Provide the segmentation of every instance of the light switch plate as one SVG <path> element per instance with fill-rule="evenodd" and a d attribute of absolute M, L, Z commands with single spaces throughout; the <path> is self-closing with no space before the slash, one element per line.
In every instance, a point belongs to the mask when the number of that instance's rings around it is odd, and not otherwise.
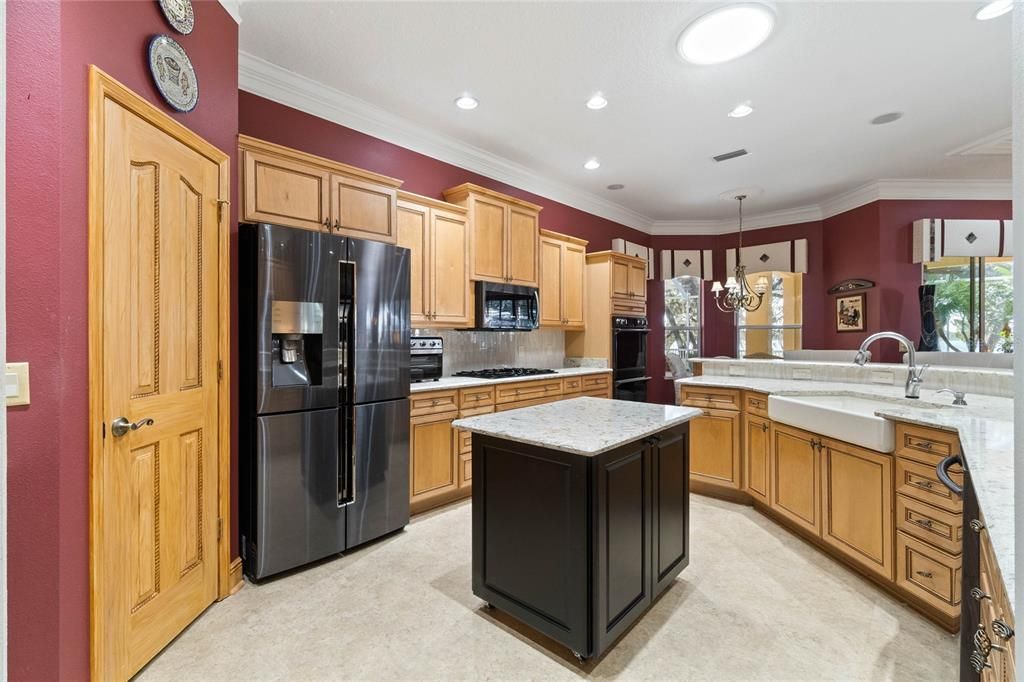
<path fill-rule="evenodd" d="M 792 378 L 795 380 L 810 380 L 812 377 L 812 373 L 810 369 L 802 368 L 794 368 L 792 372 Z"/>
<path fill-rule="evenodd" d="M 742 366 L 738 365 L 728 365 L 728 374 L 731 376 L 746 376 L 746 368 Z"/>
<path fill-rule="evenodd" d="M 29 363 L 25 362 L 18 363 L 7 363 L 4 378 L 4 393 L 7 407 L 26 405 L 30 404 Z"/>

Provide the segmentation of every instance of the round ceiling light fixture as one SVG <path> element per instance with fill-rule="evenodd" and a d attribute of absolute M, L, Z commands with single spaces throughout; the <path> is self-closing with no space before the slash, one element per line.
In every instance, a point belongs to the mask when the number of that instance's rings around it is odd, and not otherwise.
<path fill-rule="evenodd" d="M 459 109 L 466 110 L 472 110 L 478 107 L 479 101 L 474 97 L 468 94 L 464 94 L 455 99 L 455 104 Z"/>
<path fill-rule="evenodd" d="M 608 102 L 601 92 L 596 92 L 586 101 L 586 107 L 592 110 L 599 110 L 605 108 L 608 104 Z"/>
<path fill-rule="evenodd" d="M 1008 13 L 1013 9 L 1013 0 L 993 0 L 984 5 L 976 12 L 975 17 L 977 20 L 982 21 L 993 19 Z"/>
<path fill-rule="evenodd" d="M 744 102 L 737 105 L 728 113 L 728 116 L 734 118 L 742 118 L 751 114 L 754 110 L 749 101 L 748 102 Z"/>
<path fill-rule="evenodd" d="M 894 122 L 901 119 L 903 117 L 903 113 L 894 111 L 879 115 L 870 120 L 871 125 L 883 125 Z"/>
<path fill-rule="evenodd" d="M 756 3 L 741 3 L 718 8 L 697 18 L 684 29 L 677 42 L 677 51 L 685 60 L 697 65 L 707 65 L 723 63 L 747 54 L 763 44 L 773 31 L 776 16 L 769 6 Z"/>
<path fill-rule="evenodd" d="M 620 183 L 613 183 L 615 184 L 611 184 L 607 185 L 606 189 L 614 191 L 624 189 L 625 185 Z"/>
<path fill-rule="evenodd" d="M 587 170 L 595 170 L 599 168 L 601 164 L 596 158 L 591 158 L 584 163 L 583 167 Z"/>

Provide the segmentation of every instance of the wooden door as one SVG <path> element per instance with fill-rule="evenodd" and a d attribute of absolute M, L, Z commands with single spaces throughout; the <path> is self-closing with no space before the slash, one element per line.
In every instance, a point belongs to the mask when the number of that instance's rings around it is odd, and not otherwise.
<path fill-rule="evenodd" d="M 628 267 L 628 289 L 630 297 L 646 299 L 646 285 L 647 281 L 646 274 L 646 265 L 642 263 L 630 263 Z"/>
<path fill-rule="evenodd" d="M 468 254 L 468 228 L 466 215 L 431 208 L 430 221 L 431 259 L 430 263 L 431 289 L 431 320 L 436 325 L 455 327 L 469 325 L 471 316 L 469 289 Z"/>
<path fill-rule="evenodd" d="M 745 455 L 745 488 L 752 497 L 765 504 L 769 504 L 769 491 L 770 451 L 769 420 L 759 416 L 748 414 L 744 416 L 745 425 L 744 439 Z"/>
<path fill-rule="evenodd" d="M 736 489 L 741 488 L 740 440 L 739 413 L 726 410 L 704 410 L 703 414 L 690 421 L 690 454 L 691 478 L 721 487 Z"/>
<path fill-rule="evenodd" d="M 227 336 L 227 216 L 220 216 L 219 201 L 228 194 L 228 157 L 96 69 L 91 72 L 90 227 L 90 393 L 92 418 L 90 539 L 91 543 L 92 667 L 93 679 L 126 679 L 132 676 L 218 597 L 219 572 L 227 550 L 218 542 L 219 494 L 225 495 L 228 432 L 226 390 L 220 391 L 218 371 Z"/>
<path fill-rule="evenodd" d="M 431 311 L 429 303 L 431 298 L 431 270 L 432 256 L 430 250 L 430 240 L 428 236 L 430 228 L 430 209 L 419 204 L 402 200 L 397 203 L 397 224 L 396 229 L 397 245 L 410 250 L 410 286 L 411 320 L 413 326 L 429 326 Z"/>
<path fill-rule="evenodd" d="M 469 200 L 472 225 L 472 278 L 476 280 L 499 282 L 506 282 L 506 268 L 505 264 L 507 232 L 506 228 L 507 216 L 507 208 L 504 203 L 483 196 L 471 195 Z"/>
<path fill-rule="evenodd" d="M 564 325 L 563 302 L 563 242 L 546 237 L 541 237 L 540 244 L 540 325 L 559 327 Z"/>
<path fill-rule="evenodd" d="M 893 580 L 893 459 L 891 455 L 882 454 L 847 444 L 828 441 L 821 455 L 822 539 L 844 555 L 861 565 L 889 580 Z"/>
<path fill-rule="evenodd" d="M 630 268 L 628 263 L 613 257 L 610 261 L 611 271 L 611 296 L 629 298 L 630 296 Z"/>
<path fill-rule="evenodd" d="M 586 247 L 581 245 L 565 242 L 562 254 L 562 315 L 565 319 L 565 326 L 569 328 L 582 329 L 585 325 L 584 317 L 585 265 Z"/>
<path fill-rule="evenodd" d="M 820 536 L 821 523 L 819 495 L 820 491 L 819 453 L 812 435 L 799 430 L 773 423 L 769 429 L 772 435 L 770 483 L 770 505 L 772 509 L 799 526 Z"/>
<path fill-rule="evenodd" d="M 411 468 L 410 483 L 411 503 L 414 507 L 418 504 L 458 489 L 458 450 L 457 433 L 451 424 L 458 414 L 453 412 L 412 417 L 410 421 L 410 464 Z"/>
<path fill-rule="evenodd" d="M 340 174 L 330 174 L 331 198 L 331 226 L 337 232 L 350 236 L 391 243 L 395 242 L 395 219 L 397 196 L 395 188 Z"/>
<path fill-rule="evenodd" d="M 522 209 L 512 204 L 509 211 L 508 226 L 508 245 L 507 274 L 509 283 L 527 286 L 538 287 L 538 242 L 539 238 L 538 217 L 536 212 Z"/>
<path fill-rule="evenodd" d="M 311 230 L 323 230 L 330 227 L 330 174 L 321 168 L 261 151 L 245 149 L 242 153 L 243 173 L 243 202 L 242 219 L 251 222 L 265 222 Z"/>

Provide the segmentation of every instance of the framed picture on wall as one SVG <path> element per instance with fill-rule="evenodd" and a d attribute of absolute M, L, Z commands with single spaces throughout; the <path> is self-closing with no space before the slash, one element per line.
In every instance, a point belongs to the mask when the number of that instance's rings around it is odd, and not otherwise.
<path fill-rule="evenodd" d="M 836 332 L 863 332 L 866 328 L 866 295 L 862 293 L 853 295 L 841 296 L 836 299 Z"/>

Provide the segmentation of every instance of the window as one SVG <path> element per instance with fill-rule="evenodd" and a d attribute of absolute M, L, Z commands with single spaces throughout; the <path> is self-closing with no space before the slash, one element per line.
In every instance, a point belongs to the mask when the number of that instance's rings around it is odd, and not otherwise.
<path fill-rule="evenodd" d="M 802 273 L 771 272 L 771 288 L 757 310 L 750 312 L 742 310 L 736 312 L 736 339 L 737 357 L 782 357 L 785 350 L 794 350 L 802 348 Z"/>
<path fill-rule="evenodd" d="M 1012 352 L 1013 322 L 1013 258 L 993 257 L 947 257 L 938 261 L 924 264 L 923 277 L 925 284 L 935 284 L 935 313 L 938 336 L 938 350 L 954 352 Z"/>
<path fill-rule="evenodd" d="M 665 310 L 664 315 L 666 373 L 676 378 L 690 375 L 689 358 L 700 356 L 702 279 L 694 276 L 682 276 L 664 281 Z"/>

